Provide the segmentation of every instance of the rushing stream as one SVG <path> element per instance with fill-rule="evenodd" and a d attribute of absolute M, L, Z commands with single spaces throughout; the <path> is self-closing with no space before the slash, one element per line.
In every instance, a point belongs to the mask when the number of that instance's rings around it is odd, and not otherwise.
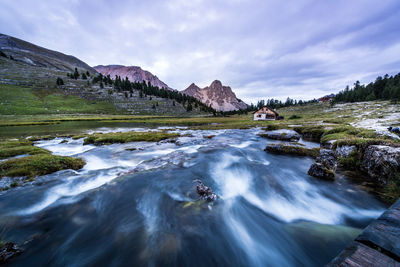
<path fill-rule="evenodd" d="M 182 129 L 171 130 L 190 135 L 178 138 L 176 143 L 167 142 L 151 143 L 141 142 L 103 146 L 83 145 L 83 140 L 67 139 L 69 143 L 60 143 L 63 139 L 41 141 L 36 144 L 51 151 L 55 154 L 82 157 L 87 163 L 83 170 L 75 171 L 68 170 L 40 177 L 34 182 L 0 193 L 0 233 L 3 238 L 25 245 L 25 251 L 11 261 L 10 265 L 29 266 L 119 266 L 123 265 L 138 266 L 320 266 L 330 261 L 372 220 L 380 215 L 385 207 L 372 196 L 356 188 L 340 176 L 335 183 L 322 181 L 307 175 L 307 171 L 313 160 L 309 158 L 268 154 L 264 149 L 267 143 L 274 142 L 258 136 L 260 129 L 240 130 L 194 131 Z M 200 179 L 221 198 L 214 202 L 199 201 L 193 179 Z M 216 135 L 212 140 L 203 136 Z M 316 146 L 312 143 L 303 142 L 308 146 Z"/>

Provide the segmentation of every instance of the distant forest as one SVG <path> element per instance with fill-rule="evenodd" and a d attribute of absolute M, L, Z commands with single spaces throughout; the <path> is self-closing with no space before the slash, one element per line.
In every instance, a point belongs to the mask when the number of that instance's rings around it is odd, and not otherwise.
<path fill-rule="evenodd" d="M 359 80 L 355 83 L 353 88 L 347 87 L 336 95 L 333 100 L 334 103 L 343 102 L 357 102 L 362 101 L 385 100 L 391 100 L 395 102 L 400 101 L 400 73 L 394 76 L 389 76 L 387 73 L 383 78 L 379 76 L 376 78 L 375 82 L 372 82 L 367 85 L 360 85 Z"/>

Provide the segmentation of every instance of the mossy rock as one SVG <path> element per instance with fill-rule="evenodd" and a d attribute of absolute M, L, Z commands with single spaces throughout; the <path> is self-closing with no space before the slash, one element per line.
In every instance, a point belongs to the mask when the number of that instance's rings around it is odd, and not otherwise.
<path fill-rule="evenodd" d="M 325 131 L 324 127 L 320 126 L 303 126 L 301 127 L 294 127 L 294 130 L 299 133 L 302 134 L 303 139 L 311 141 L 320 142 L 322 136 L 325 132 Z"/>
<path fill-rule="evenodd" d="M 265 149 L 265 151 L 276 154 L 283 154 L 301 156 L 307 156 L 315 158 L 318 157 L 320 148 L 307 148 L 299 146 L 294 146 L 283 144 L 269 144 Z"/>

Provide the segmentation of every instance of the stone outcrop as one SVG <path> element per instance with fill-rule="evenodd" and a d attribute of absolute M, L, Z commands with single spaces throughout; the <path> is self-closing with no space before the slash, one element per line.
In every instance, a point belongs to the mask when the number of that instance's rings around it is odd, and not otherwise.
<path fill-rule="evenodd" d="M 211 188 L 206 186 L 202 183 L 202 181 L 197 179 L 193 182 L 197 182 L 196 190 L 202 200 L 213 201 L 217 199 L 218 198 L 216 194 L 212 192 Z"/>
<path fill-rule="evenodd" d="M 306 148 L 298 145 L 282 144 L 268 144 L 264 150 L 271 153 L 278 154 L 283 154 L 301 156 L 308 156 L 316 158 L 319 154 L 319 148 Z"/>
<path fill-rule="evenodd" d="M 235 94 L 229 86 L 223 86 L 219 80 L 216 80 L 211 83 L 211 85 L 202 89 L 193 83 L 189 87 L 182 91 L 182 93 L 196 98 L 205 104 L 210 106 L 218 111 L 230 111 L 243 109 L 247 109 L 247 104 L 241 100 L 237 98 Z"/>
<path fill-rule="evenodd" d="M 361 168 L 365 171 L 372 177 L 376 179 L 381 183 L 386 184 L 393 174 L 400 173 L 400 147 L 394 147 L 382 145 L 371 145 L 366 148 L 363 155 Z"/>
<path fill-rule="evenodd" d="M 148 71 L 142 69 L 138 66 L 130 66 L 114 65 L 110 65 L 102 66 L 104 65 L 94 66 L 94 69 L 105 76 L 110 75 L 111 78 L 114 79 L 116 75 L 121 77 L 121 79 L 125 79 L 126 77 L 132 82 L 141 82 L 145 81 L 146 83 L 150 82 L 151 85 L 170 90 L 174 90 L 169 87 L 166 83 L 162 82 L 159 78 Z"/>
<path fill-rule="evenodd" d="M 10 259 L 15 256 L 20 255 L 18 254 L 22 253 L 22 249 L 18 246 L 15 244 L 11 242 L 7 242 L 5 243 L 0 243 L 0 265 L 4 264 Z"/>
<path fill-rule="evenodd" d="M 354 151 L 356 151 L 356 147 L 354 146 L 350 146 L 344 145 L 346 146 L 341 146 L 336 148 L 336 155 L 341 158 L 345 158 L 349 157 L 350 154 Z"/>
<path fill-rule="evenodd" d="M 321 149 L 320 152 L 319 156 L 317 157 L 316 162 L 320 163 L 326 167 L 326 168 L 334 171 L 336 169 L 337 165 L 337 158 L 334 151 L 327 149 Z"/>
<path fill-rule="evenodd" d="M 319 155 L 316 159 L 316 163 L 312 164 L 308 172 L 308 174 L 314 177 L 326 180 L 334 180 L 334 172 L 337 166 L 337 158 L 332 150 L 325 149 L 321 149 Z"/>
<path fill-rule="evenodd" d="M 313 163 L 308 171 L 308 174 L 311 176 L 325 180 L 334 180 L 334 175 L 333 171 L 326 168 L 323 164 L 316 162 L 314 163 Z"/>
<path fill-rule="evenodd" d="M 267 131 L 266 133 L 262 134 L 260 134 L 260 136 L 271 139 L 276 140 L 287 141 L 291 142 L 295 142 L 299 140 L 301 136 L 296 132 L 292 130 L 287 130 L 283 129 L 281 130 Z"/>

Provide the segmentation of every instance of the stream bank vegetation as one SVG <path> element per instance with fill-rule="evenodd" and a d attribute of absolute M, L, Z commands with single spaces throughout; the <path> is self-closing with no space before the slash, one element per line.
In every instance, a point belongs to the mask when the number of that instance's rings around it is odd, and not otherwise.
<path fill-rule="evenodd" d="M 88 136 L 84 139 L 84 145 L 88 144 L 101 145 L 107 145 L 115 143 L 123 143 L 143 141 L 150 142 L 156 142 L 164 140 L 169 139 L 175 138 L 181 135 L 177 133 L 157 132 L 117 132 L 115 133 L 98 133 L 92 134 Z"/>
<path fill-rule="evenodd" d="M 0 161 L 0 179 L 3 177 L 26 177 L 27 179 L 19 181 L 29 181 L 33 179 L 37 176 L 48 174 L 61 170 L 70 169 L 79 170 L 85 165 L 85 161 L 79 158 L 53 155 L 48 150 L 35 146 L 33 142 L 25 139 L 21 140 L 4 140 L 0 142 L 0 158 L 5 160 Z M 9 187 L 14 187 L 18 185 L 17 181 L 10 183 Z"/>
<path fill-rule="evenodd" d="M 253 121 L 251 114 L 238 114 L 227 116 L 200 116 L 184 117 L 116 114 L 93 115 L 87 114 L 61 114 L 15 115 L 1 116 L 0 130 L 5 129 L 10 130 L 20 128 L 31 134 L 37 134 L 30 130 L 28 124 L 32 122 L 32 127 L 46 127 L 45 123 L 51 123 L 51 128 L 45 134 L 32 137 L 28 140 L 24 135 L 15 136 L 22 139 L 6 142 L 14 142 L 14 145 L 3 143 L 1 157 L 6 158 L 26 154 L 31 155 L 26 158 L 37 155 L 53 157 L 45 150 L 32 146 L 32 142 L 43 139 L 49 139 L 62 136 L 74 139 L 84 138 L 84 143 L 97 145 L 141 141 L 157 142 L 162 140 L 177 138 L 179 134 L 166 131 L 111 133 L 101 133 L 88 134 L 83 131 L 76 133 L 72 122 L 92 122 L 99 126 L 103 127 L 109 123 L 129 123 L 129 127 L 144 127 L 149 128 L 163 126 L 182 126 L 192 130 L 248 129 L 259 127 L 266 131 L 282 129 L 291 129 L 301 134 L 303 139 L 320 143 L 321 147 L 325 147 L 335 150 L 341 147 L 352 146 L 356 148 L 354 152 L 339 160 L 339 164 L 346 170 L 354 172 L 360 172 L 364 178 L 366 174 L 359 167 L 365 149 L 371 145 L 385 145 L 393 147 L 400 147 L 400 140 L 378 131 L 361 127 L 357 124 L 365 120 L 375 120 L 377 125 L 381 124 L 385 126 L 398 126 L 398 117 L 394 116 L 398 107 L 387 101 L 344 104 L 317 103 L 313 102 L 305 104 L 290 105 L 277 110 L 286 118 L 278 121 Z M 400 187 L 397 176 L 390 179 L 389 183 L 383 187 L 376 182 L 376 189 L 381 196 L 389 202 L 396 197 Z M 318 157 L 318 150 L 310 150 L 300 145 L 295 145 L 294 149 L 283 148 L 280 153 L 284 150 L 294 155 Z M 55 131 L 59 127 L 63 129 L 61 133 Z M 4 126 L 6 125 L 21 125 L 19 126 Z M 57 165 L 64 167 L 67 165 L 59 164 Z M 33 172 L 27 171 L 28 174 Z"/>

